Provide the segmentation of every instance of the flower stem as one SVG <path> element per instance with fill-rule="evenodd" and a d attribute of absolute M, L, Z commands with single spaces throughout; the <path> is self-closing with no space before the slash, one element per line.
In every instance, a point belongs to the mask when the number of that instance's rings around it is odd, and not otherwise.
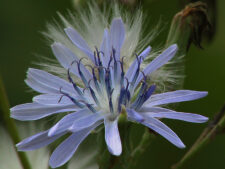
<path fill-rule="evenodd" d="M 5 124 L 5 126 L 14 144 L 18 143 L 20 140 L 19 135 L 17 130 L 16 125 L 13 119 L 10 118 L 9 104 L 6 93 L 4 88 L 3 83 L 0 76 L 0 114 L 2 117 Z M 20 152 L 16 151 L 19 159 L 24 169 L 31 169 L 31 167 L 27 157 L 25 153 L 24 152 Z"/>
<path fill-rule="evenodd" d="M 131 152 L 129 161 L 127 169 L 134 168 L 136 162 L 139 161 L 139 158 L 151 143 L 154 140 L 155 136 L 153 133 L 150 133 L 148 128 L 145 128 L 145 130 L 142 136 L 142 138 L 138 146 Z"/>
<path fill-rule="evenodd" d="M 188 161 L 199 151 L 208 143 L 218 134 L 222 131 L 224 130 L 225 126 L 225 103 L 224 105 L 220 112 L 216 115 L 214 119 L 202 133 L 195 143 L 194 144 L 190 149 L 178 163 L 172 166 L 172 169 L 181 169 L 187 162 Z"/>

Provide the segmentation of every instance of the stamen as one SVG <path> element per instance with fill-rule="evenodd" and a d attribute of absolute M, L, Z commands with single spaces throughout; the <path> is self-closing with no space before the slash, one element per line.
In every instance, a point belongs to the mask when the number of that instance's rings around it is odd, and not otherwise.
<path fill-rule="evenodd" d="M 124 77 L 124 79 L 125 79 L 127 83 L 126 84 L 126 91 L 128 88 L 130 83 L 127 77 Z"/>
<path fill-rule="evenodd" d="M 144 60 L 145 58 L 142 56 L 140 56 L 139 61 L 140 62 Z"/>
<path fill-rule="evenodd" d="M 58 103 L 60 103 L 62 99 L 65 95 L 62 95 L 58 101 Z"/>
<path fill-rule="evenodd" d="M 116 84 L 118 81 L 118 79 L 117 74 L 118 70 L 117 63 L 118 65 L 116 58 L 115 54 L 116 56 L 116 51 L 113 47 L 112 49 L 112 54 L 114 62 L 114 69 L 113 67 L 114 71 L 114 77 L 113 77 Z"/>
<path fill-rule="evenodd" d="M 125 99 L 123 100 L 125 100 L 124 105 L 128 104 L 126 103 L 130 101 L 130 93 L 129 89 L 130 83 L 127 77 L 124 77 L 124 78 L 127 82 L 125 90 L 126 90 L 126 92 Z"/>
<path fill-rule="evenodd" d="M 144 102 L 149 99 L 150 96 L 152 95 L 156 88 L 156 87 L 155 83 L 154 85 L 151 85 L 145 94 L 144 98 Z"/>
<path fill-rule="evenodd" d="M 98 51 L 100 55 L 101 53 L 104 57 L 105 56 L 103 51 Z"/>
<path fill-rule="evenodd" d="M 104 83 L 104 77 L 105 71 L 104 73 L 104 68 L 101 64 L 101 66 L 98 66 L 98 70 L 100 82 L 103 83 Z"/>
<path fill-rule="evenodd" d="M 123 62 L 123 58 L 122 56 L 122 61 L 119 61 L 119 62 L 121 66 L 121 73 L 120 86 L 124 86 L 124 77 L 125 73 L 124 75 Z"/>
<path fill-rule="evenodd" d="M 77 61 L 78 71 L 78 72 L 83 82 L 86 87 L 88 86 L 88 83 L 80 68 L 81 60 L 83 59 L 82 57 L 79 61 L 78 63 Z"/>
<path fill-rule="evenodd" d="M 96 51 L 94 51 L 94 61 L 96 66 L 98 66 L 96 58 Z"/>
<path fill-rule="evenodd" d="M 139 62 L 138 54 L 136 52 L 135 54 L 136 60 Z"/>
<path fill-rule="evenodd" d="M 89 88 L 90 92 L 92 97 L 97 105 L 100 105 L 98 100 L 93 89 L 90 87 Z"/>
<path fill-rule="evenodd" d="M 95 108 L 90 104 L 87 103 L 86 105 L 90 111 L 91 110 L 94 114 L 95 113 L 97 112 Z"/>
<path fill-rule="evenodd" d="M 125 101 L 126 103 L 126 99 L 124 102 L 124 100 L 126 96 L 126 90 L 123 86 L 120 91 L 120 94 L 118 102 L 118 112 L 121 112 L 122 106 L 121 106 Z"/>
<path fill-rule="evenodd" d="M 111 79 L 110 70 L 108 69 L 106 69 L 105 80 L 105 84 L 108 97 L 109 99 L 110 95 L 112 83 L 111 85 Z"/>
<path fill-rule="evenodd" d="M 70 69 L 68 69 L 67 73 L 69 82 L 72 83 L 73 87 L 78 94 L 82 96 L 83 94 L 79 88 L 73 80 L 70 74 Z"/>
<path fill-rule="evenodd" d="M 112 49 L 112 55 L 115 62 L 116 62 L 116 51 L 113 47 Z"/>
<path fill-rule="evenodd" d="M 130 91 L 128 90 L 126 90 L 126 100 L 125 105 L 126 105 L 128 101 L 129 103 L 131 96 L 130 95 Z"/>
<path fill-rule="evenodd" d="M 80 62 L 84 59 L 88 59 L 86 57 L 82 57 L 79 61 L 75 60 L 71 62 L 71 67 L 75 62 L 78 63 Z"/>
<path fill-rule="evenodd" d="M 91 70 L 93 68 L 93 66 L 89 64 L 85 64 L 84 66 L 86 67 L 90 67 Z"/>
<path fill-rule="evenodd" d="M 92 68 L 92 73 L 93 79 L 95 86 L 96 90 L 99 92 L 101 92 L 101 90 L 98 83 L 97 77 L 96 77 L 94 68 Z"/>
<path fill-rule="evenodd" d="M 142 99 L 143 101 L 144 94 L 143 94 L 138 97 L 137 98 L 131 106 L 132 109 L 136 109 L 138 106 L 139 105 L 140 105 Z"/>
<path fill-rule="evenodd" d="M 147 77 L 143 71 L 141 70 L 140 72 L 142 73 L 143 77 L 143 78 L 146 82 Z"/>
<path fill-rule="evenodd" d="M 84 106 L 84 105 L 80 103 L 75 99 L 68 94 L 62 91 L 62 87 L 61 86 L 59 92 L 63 95 L 67 97 L 76 105 L 81 108 L 85 107 Z M 61 99 L 60 100 L 61 102 Z"/>
<path fill-rule="evenodd" d="M 157 85 L 151 85 L 148 89 L 148 90 L 143 93 L 140 97 L 138 97 L 132 106 L 132 108 L 136 109 L 137 110 L 143 105 L 145 101 L 149 99 L 149 98 L 155 90 L 156 86 Z"/>
<path fill-rule="evenodd" d="M 121 64 L 121 71 L 124 72 L 124 66 L 123 68 L 124 60 L 125 56 L 123 56 L 120 62 Z"/>
<path fill-rule="evenodd" d="M 114 90 L 113 88 L 110 92 L 109 101 L 110 112 L 113 113 L 114 111 L 112 101 L 112 94 Z"/>
<path fill-rule="evenodd" d="M 140 70 L 140 62 L 138 58 L 137 59 L 138 63 L 138 67 L 134 76 L 131 83 L 132 85 L 132 87 L 135 83 L 139 74 Z"/>
<path fill-rule="evenodd" d="M 140 63 L 138 58 L 136 54 L 138 65 L 138 66 L 131 82 L 131 84 L 129 90 L 132 94 L 134 90 L 134 86 L 139 75 L 140 69 Z"/>
<path fill-rule="evenodd" d="M 110 65 L 113 59 L 112 54 L 110 57 L 110 60 L 109 60 L 107 68 L 109 69 L 110 67 Z"/>
<path fill-rule="evenodd" d="M 100 83 L 102 84 L 106 83 L 104 81 L 104 75 L 105 73 L 103 68 L 99 68 L 98 70 Z"/>
<path fill-rule="evenodd" d="M 100 51 L 98 51 L 98 49 L 99 48 L 95 47 L 97 53 L 98 63 L 99 66 L 102 66 L 102 62 L 100 57 L 100 53 L 104 53 Z"/>
<path fill-rule="evenodd" d="M 90 87 L 85 87 L 83 90 L 83 94 L 85 91 L 86 90 Z"/>
<path fill-rule="evenodd" d="M 94 113 L 98 112 L 96 110 L 92 105 L 93 104 L 86 103 L 86 102 L 81 100 L 81 102 L 82 102 L 86 105 L 88 109 Z"/>
<path fill-rule="evenodd" d="M 140 90 L 137 96 L 138 97 L 139 97 L 146 91 L 147 87 L 147 84 L 145 79 L 142 83 Z"/>

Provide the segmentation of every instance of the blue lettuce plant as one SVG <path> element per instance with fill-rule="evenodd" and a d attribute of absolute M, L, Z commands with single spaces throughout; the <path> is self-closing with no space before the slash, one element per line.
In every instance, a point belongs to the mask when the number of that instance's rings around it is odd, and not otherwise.
<path fill-rule="evenodd" d="M 144 62 L 150 56 L 151 48 L 149 45 L 134 57 L 130 57 L 138 45 L 140 32 L 139 26 L 135 23 L 127 25 L 121 17 L 112 17 L 110 26 L 95 30 L 100 25 L 104 26 L 108 24 L 99 24 L 102 22 L 106 23 L 106 19 L 101 15 L 97 19 L 93 16 L 95 22 L 82 16 L 86 22 L 84 22 L 88 28 L 84 27 L 90 36 L 85 35 L 84 32 L 79 33 L 69 22 L 62 17 L 62 19 L 67 26 L 64 30 L 67 36 L 66 38 L 63 32 L 58 31 L 53 27 L 49 27 L 52 31 L 51 37 L 56 40 L 51 46 L 53 52 L 61 67 L 49 65 L 49 69 L 49 70 L 60 76 L 54 75 L 42 70 L 31 68 L 28 69 L 26 83 L 29 87 L 41 94 L 35 96 L 32 103 L 21 104 L 11 108 L 11 117 L 18 120 L 25 121 L 38 120 L 48 116 L 66 112 L 65 116 L 61 119 L 49 129 L 25 139 L 16 145 L 19 151 L 31 151 L 46 146 L 65 135 L 70 134 L 53 152 L 50 158 L 49 163 L 52 169 L 63 165 L 72 157 L 83 140 L 94 130 L 99 126 L 104 126 L 105 132 L 105 139 L 109 152 L 118 157 L 122 152 L 122 146 L 119 132 L 118 123 L 121 116 L 126 117 L 128 121 L 141 124 L 149 128 L 162 136 L 177 147 L 184 148 L 185 146 L 178 136 L 167 126 L 160 120 L 164 118 L 180 120 L 195 123 L 201 123 L 205 122 L 209 119 L 201 115 L 189 113 L 179 112 L 161 107 L 166 104 L 195 100 L 206 96 L 207 92 L 203 91 L 181 90 L 172 91 L 161 93 L 156 93 L 157 85 L 156 81 L 157 75 L 161 77 L 167 77 L 168 73 L 162 67 L 170 61 L 175 55 L 179 47 L 175 44 L 170 46 L 162 52 L 149 63 Z M 96 44 L 89 42 L 93 42 L 100 37 L 102 38 L 101 43 L 96 41 Z M 140 16 L 135 19 L 140 24 Z M 92 15 L 97 14 L 92 11 Z M 44 68 L 48 68 L 46 63 Z M 88 36 L 89 40 L 85 41 Z"/>

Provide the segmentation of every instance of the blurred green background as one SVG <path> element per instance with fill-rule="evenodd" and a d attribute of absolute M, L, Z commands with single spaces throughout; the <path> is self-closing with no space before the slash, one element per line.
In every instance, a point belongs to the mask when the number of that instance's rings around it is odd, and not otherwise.
<path fill-rule="evenodd" d="M 24 81 L 28 67 L 34 66 L 33 62 L 38 60 L 37 53 L 45 56 L 51 55 L 51 51 L 44 38 L 40 33 L 46 30 L 46 23 L 56 17 L 56 10 L 64 14 L 69 9 L 73 10 L 73 6 L 71 0 L 0 0 L 0 73 L 4 81 L 10 102 L 11 106 L 31 101 L 32 97 L 32 93 L 28 92 L 28 88 L 25 84 Z M 220 109 L 225 102 L 225 9 L 225 0 L 218 0 L 216 4 L 216 21 L 217 23 L 216 32 L 211 42 L 203 42 L 203 50 L 192 46 L 188 54 L 185 58 L 186 70 L 186 76 L 184 89 L 200 90 L 209 91 L 209 96 L 201 100 L 180 104 L 178 108 L 181 111 L 199 113 L 212 118 Z M 187 148 L 182 150 L 177 148 L 161 137 L 158 137 L 147 150 L 139 162 L 138 169 L 167 169 L 179 160 L 193 143 L 207 124 L 192 124 L 176 121 L 168 121 L 167 124 L 177 133 L 187 146 Z M 186 165 L 186 169 L 225 169 L 225 134 L 218 136 L 206 147 L 195 156 L 195 158 Z M 145 26 L 151 28 L 153 23 L 156 23 L 161 17 L 164 23 L 165 31 L 158 40 L 165 40 L 168 29 L 173 16 L 183 8 L 181 1 L 175 0 L 146 0 L 143 3 L 145 13 L 149 19 Z M 213 6 L 209 5 L 209 8 Z"/>

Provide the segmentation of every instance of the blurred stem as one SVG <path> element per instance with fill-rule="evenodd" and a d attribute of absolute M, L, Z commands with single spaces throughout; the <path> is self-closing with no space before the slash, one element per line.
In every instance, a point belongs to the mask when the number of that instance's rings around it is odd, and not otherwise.
<path fill-rule="evenodd" d="M 56 168 L 59 169 L 68 169 L 68 163 L 64 164 L 63 166 Z M 49 165 L 49 169 L 53 169 L 50 167 Z"/>
<path fill-rule="evenodd" d="M 145 128 L 145 130 L 143 134 L 140 142 L 138 146 L 131 152 L 128 163 L 127 162 L 127 166 L 126 169 L 128 169 L 133 168 L 136 164 L 137 161 L 139 161 L 139 159 L 144 152 L 151 143 L 154 140 L 155 136 L 152 132 L 151 134 L 148 128 Z"/>
<path fill-rule="evenodd" d="M 223 131 L 225 127 L 225 103 L 224 105 L 220 112 L 215 116 L 214 120 L 210 123 L 209 124 L 205 129 L 197 140 L 194 144 L 190 149 L 178 163 L 173 166 L 172 165 L 172 169 L 180 169 L 191 159 L 192 159 L 195 154 L 199 151 L 208 143 L 212 140 L 215 136 Z"/>
<path fill-rule="evenodd" d="M 8 132 L 10 136 L 11 137 L 14 144 L 18 143 L 20 140 L 19 135 L 17 130 L 16 125 L 13 119 L 10 118 L 9 104 L 3 83 L 1 77 L 0 78 L 0 115 L 2 116 L 3 120 L 3 121 Z M 16 151 L 20 161 L 24 169 L 31 169 L 31 167 L 27 157 L 25 153 L 24 152 L 20 152 Z"/>

